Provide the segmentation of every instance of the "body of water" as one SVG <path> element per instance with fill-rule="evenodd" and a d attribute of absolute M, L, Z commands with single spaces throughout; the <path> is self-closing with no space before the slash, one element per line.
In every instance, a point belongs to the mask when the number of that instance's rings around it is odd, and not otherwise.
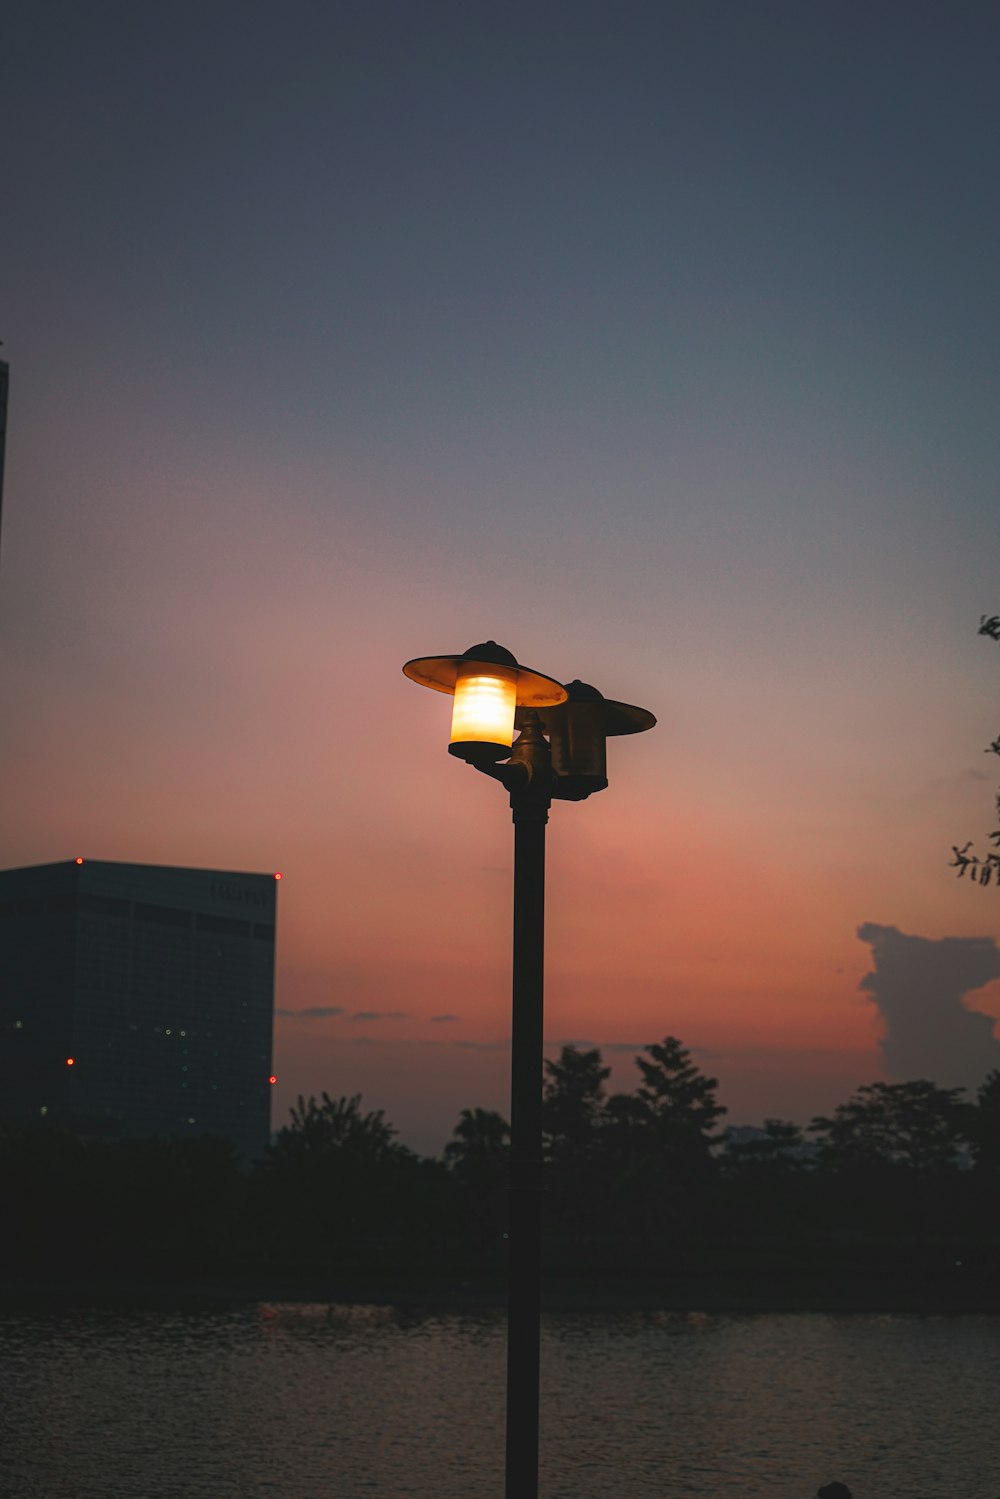
<path fill-rule="evenodd" d="M 4 1499 L 355 1499 L 503 1499 L 505 1327 L 500 1313 L 409 1313 L 388 1307 L 260 1304 L 223 1312 L 76 1310 L 0 1317 L 3 1399 L 0 1421 L 0 1492 Z M 1000 1492 L 1000 1318 L 991 1316 L 749 1315 L 578 1312 L 549 1315 L 543 1333 L 541 1495 L 546 1499 L 813 1498 L 818 1484 L 840 1477 L 859 1499 L 996 1499 Z"/>

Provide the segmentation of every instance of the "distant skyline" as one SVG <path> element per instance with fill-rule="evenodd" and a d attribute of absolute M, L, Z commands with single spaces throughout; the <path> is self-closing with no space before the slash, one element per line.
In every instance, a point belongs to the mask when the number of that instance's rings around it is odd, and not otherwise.
<path fill-rule="evenodd" d="M 633 1086 L 632 1050 L 675 1033 L 716 1077 L 732 1123 L 824 1112 L 932 1039 L 919 994 L 858 987 L 886 963 L 967 951 L 919 944 L 997 938 L 998 896 L 954 880 L 949 849 L 992 825 L 999 650 L 975 634 L 980 613 L 1000 610 L 998 203 L 1000 15 L 981 4 L 599 3 L 237 3 L 160 7 L 40 0 L 8 6 L 0 59 L 0 336 L 11 371 L 0 585 L 4 866 L 92 858 L 280 872 L 275 1123 L 299 1093 L 364 1093 L 417 1149 L 440 1150 L 462 1107 L 507 1108 L 511 836 L 504 794 L 446 755 L 447 705 L 401 677 L 404 660 L 496 638 L 537 669 L 652 709 L 657 729 L 610 746 L 610 788 L 583 805 L 554 808 L 549 839 L 548 1040 L 599 1044 L 621 1089 Z M 941 976 L 941 1001 L 1000 1017 L 1000 979 L 963 995 L 958 968 Z M 991 1066 L 997 1040 L 976 1021 L 957 1067 Z"/>

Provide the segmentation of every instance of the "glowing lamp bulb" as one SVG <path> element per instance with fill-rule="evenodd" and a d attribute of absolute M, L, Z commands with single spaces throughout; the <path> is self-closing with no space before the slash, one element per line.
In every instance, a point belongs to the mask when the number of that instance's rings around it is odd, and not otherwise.
<path fill-rule="evenodd" d="M 81 865 L 85 862 L 82 856 L 77 856 L 75 859 L 75 863 L 78 865 Z"/>
<path fill-rule="evenodd" d="M 273 875 L 275 881 L 280 881 L 283 877 L 282 872 L 274 872 L 274 877 Z"/>
<path fill-rule="evenodd" d="M 487 753 L 493 759 L 504 758 L 510 751 L 513 739 L 517 684 L 517 673 L 502 666 L 475 662 L 460 670 L 455 684 L 450 750 L 461 757 L 467 757 L 467 751 Z"/>
<path fill-rule="evenodd" d="M 70 1067 L 75 1065 L 75 1057 L 66 1057 L 66 1065 Z"/>
<path fill-rule="evenodd" d="M 277 1080 L 276 1075 L 270 1075 L 268 1079 L 269 1084 L 272 1085 L 276 1084 Z"/>

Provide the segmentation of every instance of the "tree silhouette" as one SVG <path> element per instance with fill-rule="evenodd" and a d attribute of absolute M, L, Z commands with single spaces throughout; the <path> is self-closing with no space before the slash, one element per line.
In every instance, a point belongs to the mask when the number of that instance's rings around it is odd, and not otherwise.
<path fill-rule="evenodd" d="M 817 1143 L 816 1169 L 824 1184 L 825 1206 L 835 1219 L 862 1234 L 893 1236 L 908 1234 L 920 1238 L 958 1229 L 968 1207 L 970 1172 L 957 1169 L 968 1162 L 969 1107 L 960 1088 L 941 1088 L 925 1078 L 896 1084 L 878 1082 L 860 1087 L 849 1101 L 839 1106 L 831 1117 L 816 1117 L 809 1128 Z"/>
<path fill-rule="evenodd" d="M 465 1225 L 472 1235 L 475 1249 L 479 1252 L 492 1246 L 499 1249 L 506 1213 L 510 1126 L 498 1112 L 475 1108 L 462 1110 L 452 1138 L 444 1148 L 445 1164 L 460 1194 Z"/>
<path fill-rule="evenodd" d="M 996 1177 L 1000 1177 L 1000 1070 L 992 1069 L 977 1092 L 977 1107 L 969 1114 L 969 1135 L 975 1160 L 978 1167 Z"/>
<path fill-rule="evenodd" d="M 323 1091 L 320 1104 L 312 1096 L 306 1101 L 301 1094 L 291 1110 L 291 1124 L 279 1131 L 271 1149 L 271 1161 L 302 1160 L 312 1157 L 336 1155 L 373 1164 L 385 1161 L 406 1148 L 396 1142 L 397 1130 L 386 1121 L 383 1109 L 362 1113 L 362 1095 L 343 1096 L 336 1100 Z"/>
<path fill-rule="evenodd" d="M 925 1078 L 896 1084 L 877 1082 L 860 1087 L 850 1100 L 836 1108 L 832 1117 L 816 1117 L 809 1127 L 817 1142 L 817 1159 L 820 1167 L 841 1170 L 859 1166 L 902 1167 L 915 1173 L 947 1170 L 957 1165 L 967 1139 L 968 1115 L 961 1088 L 940 1088 Z"/>
<path fill-rule="evenodd" d="M 548 1206 L 555 1218 L 574 1237 L 606 1216 L 605 1085 L 612 1069 L 603 1065 L 600 1050 L 582 1050 L 572 1045 L 564 1045 L 557 1061 L 546 1059 L 543 1095 L 543 1125 Z"/>
<path fill-rule="evenodd" d="M 707 1193 L 718 1171 L 712 1156 L 715 1123 L 727 1112 L 716 1100 L 717 1079 L 702 1074 L 691 1053 L 676 1037 L 668 1036 L 662 1042 L 647 1045 L 635 1059 L 642 1080 L 634 1095 L 615 1094 L 606 1102 L 608 1162 L 614 1186 L 613 1211 L 651 1249 L 656 1242 L 665 1247 L 692 1237 L 698 1231 Z"/>
<path fill-rule="evenodd" d="M 723 1181 L 721 1213 L 733 1244 L 752 1245 L 783 1243 L 786 1247 L 801 1240 L 810 1216 L 811 1198 L 807 1180 L 813 1168 L 813 1149 L 805 1143 L 803 1130 L 795 1123 L 768 1117 L 762 1129 L 725 1130 L 721 1152 L 718 1158 Z"/>
<path fill-rule="evenodd" d="M 557 1062 L 546 1058 L 543 1091 L 543 1126 L 547 1157 L 554 1162 L 579 1161 L 593 1156 L 598 1148 L 598 1133 L 604 1120 L 605 1087 L 611 1068 L 603 1065 L 600 1050 L 583 1051 L 572 1045 L 564 1045 Z"/>
<path fill-rule="evenodd" d="M 462 1110 L 451 1140 L 445 1145 L 444 1158 L 458 1180 L 465 1184 L 477 1184 L 485 1180 L 503 1179 L 506 1171 L 509 1147 L 510 1125 L 498 1112 L 475 1108 Z"/>
<path fill-rule="evenodd" d="M 361 1095 L 334 1099 L 324 1091 L 320 1100 L 300 1098 L 291 1111 L 291 1123 L 279 1132 L 256 1173 L 258 1212 L 275 1248 L 283 1257 L 324 1263 L 362 1255 L 368 1260 L 377 1259 L 388 1241 L 409 1229 L 419 1197 L 423 1162 L 397 1140 L 395 1128 L 387 1122 L 382 1110 L 363 1111 Z"/>
<path fill-rule="evenodd" d="M 716 1123 L 727 1111 L 715 1098 L 718 1080 L 703 1074 L 693 1061 L 692 1054 L 677 1038 L 668 1035 L 662 1043 L 648 1045 L 644 1049 L 648 1056 L 639 1055 L 635 1059 L 643 1080 L 635 1095 L 646 1112 L 647 1119 L 665 1145 L 690 1149 L 707 1156 L 712 1142 L 711 1133 Z"/>
<path fill-rule="evenodd" d="M 952 849 L 953 856 L 950 867 L 957 868 L 958 878 L 963 878 L 967 873 L 973 882 L 986 886 L 994 882 L 1000 885 L 1000 793 L 994 801 L 998 826 L 988 833 L 987 838 L 996 847 L 980 855 L 973 849 L 973 840 L 969 840 L 960 848 L 955 844 Z M 1000 643 L 1000 616 L 981 616 L 978 633 Z M 986 748 L 985 752 L 1000 756 L 1000 734 Z"/>

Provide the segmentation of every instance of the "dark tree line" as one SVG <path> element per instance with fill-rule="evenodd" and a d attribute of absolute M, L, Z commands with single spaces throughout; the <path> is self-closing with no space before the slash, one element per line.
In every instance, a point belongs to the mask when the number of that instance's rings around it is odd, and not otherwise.
<path fill-rule="evenodd" d="M 773 1118 L 760 1130 L 723 1128 L 716 1083 L 677 1039 L 668 1036 L 636 1057 L 638 1080 L 633 1092 L 608 1093 L 609 1070 L 598 1051 L 567 1046 L 545 1066 L 544 1113 L 546 1262 L 550 1270 L 627 1271 L 867 1264 L 994 1262 L 1000 1251 L 1000 1071 L 991 1072 L 974 1098 L 926 1080 L 869 1084 L 807 1127 Z M 421 1157 L 403 1145 L 381 1111 L 364 1111 L 361 1098 L 323 1096 L 300 1101 L 260 1161 L 247 1168 L 225 1140 L 88 1142 L 47 1128 L 0 1131 L 0 1185 L 7 1212 L 0 1261 L 9 1272 L 52 1275 L 361 1273 L 423 1269 L 447 1273 L 502 1270 L 504 1262 L 505 1193 L 509 1128 L 500 1114 L 482 1109 L 464 1109 L 441 1159 Z"/>
<path fill-rule="evenodd" d="M 939 1245 L 974 1241 L 986 1247 L 1000 1239 L 1000 1071 L 989 1075 L 973 1101 L 960 1089 L 940 1088 L 928 1080 L 866 1084 L 829 1116 L 816 1116 L 807 1127 L 772 1118 L 760 1130 L 723 1130 L 714 1079 L 703 1075 L 679 1040 L 668 1038 L 636 1058 L 641 1081 L 634 1094 L 605 1094 L 608 1072 L 598 1052 L 564 1048 L 559 1060 L 546 1063 L 545 1110 L 551 1253 L 568 1262 L 655 1268 L 716 1258 L 722 1263 L 794 1254 L 807 1257 L 859 1246 Z"/>

